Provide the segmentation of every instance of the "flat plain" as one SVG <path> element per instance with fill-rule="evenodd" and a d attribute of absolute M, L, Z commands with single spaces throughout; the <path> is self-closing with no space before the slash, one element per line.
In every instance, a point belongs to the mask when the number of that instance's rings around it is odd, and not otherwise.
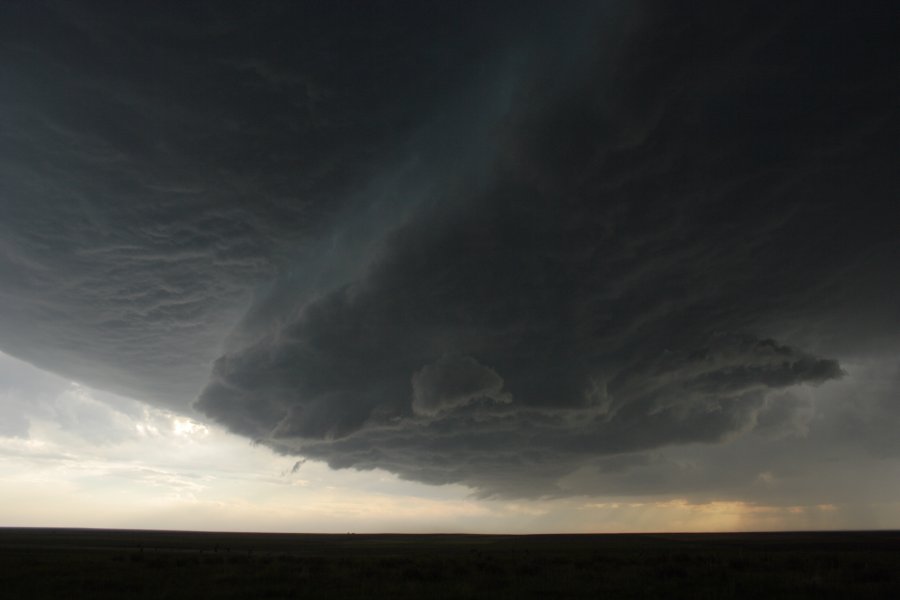
<path fill-rule="evenodd" d="M 587 598 L 900 598 L 900 532 L 826 532 L 671 534 L 526 535 L 272 534 L 70 529 L 0 528 L 0 598 L 130 599 L 231 598 Z"/>

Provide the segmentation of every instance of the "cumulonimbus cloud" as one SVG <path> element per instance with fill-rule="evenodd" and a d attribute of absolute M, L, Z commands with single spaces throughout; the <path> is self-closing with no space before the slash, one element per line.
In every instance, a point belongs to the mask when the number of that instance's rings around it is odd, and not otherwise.
<path fill-rule="evenodd" d="M 893 195 L 898 187 L 895 54 L 883 43 L 888 20 L 864 11 L 848 26 L 831 10 L 803 0 L 768 7 L 699 2 L 684 10 L 651 1 L 518 5 L 514 19 L 501 2 L 469 7 L 378 6 L 356 11 L 290 2 L 278 10 L 198 9 L 196 28 L 154 13 L 105 21 L 90 11 L 48 3 L 4 18 L 2 88 L 12 91 L 1 112 L 0 343 L 4 351 L 73 378 L 179 410 L 191 408 L 279 451 L 327 461 L 332 467 L 383 468 L 420 482 L 469 484 L 485 493 L 533 495 L 568 492 L 577 473 L 664 467 L 646 454 L 674 446 L 718 443 L 752 432 L 774 436 L 807 429 L 813 408 L 797 390 L 841 379 L 843 357 L 897 348 L 900 249 Z"/>
<path fill-rule="evenodd" d="M 800 63 L 771 73 L 759 67 L 769 54 L 784 50 L 798 14 L 776 15 L 781 30 L 764 34 L 760 23 L 694 21 L 673 38 L 658 21 L 629 41 L 613 68 L 597 55 L 582 56 L 604 72 L 574 80 L 522 107 L 509 118 L 490 181 L 464 201 L 423 210 L 390 233 L 364 272 L 345 284 L 297 299 L 291 318 L 248 347 L 235 349 L 219 359 L 197 406 L 203 412 L 282 451 L 326 460 L 335 467 L 385 468 L 409 478 L 438 483 L 461 482 L 492 492 L 541 493 L 552 489 L 560 477 L 603 458 L 693 442 L 716 443 L 757 427 L 771 430 L 803 418 L 804 404 L 793 401 L 789 389 L 841 378 L 839 363 L 767 337 L 785 322 L 827 322 L 843 290 L 881 275 L 865 258 L 875 246 L 896 253 L 895 241 L 870 212 L 849 215 L 852 225 L 832 217 L 846 207 L 845 170 L 862 169 L 848 147 L 827 158 L 809 136 L 813 121 L 821 124 L 816 140 L 879 135 L 865 125 L 843 128 L 838 104 L 825 106 L 814 117 L 801 109 L 834 74 L 832 70 Z M 712 55 L 712 48 L 728 28 L 735 29 L 728 55 Z M 683 47 L 697 48 L 689 57 L 674 52 Z M 879 208 L 882 199 L 874 196 L 866 206 Z"/>

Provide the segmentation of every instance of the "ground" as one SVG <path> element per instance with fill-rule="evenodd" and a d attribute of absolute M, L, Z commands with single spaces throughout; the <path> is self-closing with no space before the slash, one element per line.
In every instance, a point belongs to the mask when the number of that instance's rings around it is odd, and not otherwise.
<path fill-rule="evenodd" d="M 252 534 L 101 530 L 0 528 L 0 598 L 132 599 L 203 598 L 517 598 L 877 598 L 900 597 L 900 532 L 608 535 L 362 535 Z"/>

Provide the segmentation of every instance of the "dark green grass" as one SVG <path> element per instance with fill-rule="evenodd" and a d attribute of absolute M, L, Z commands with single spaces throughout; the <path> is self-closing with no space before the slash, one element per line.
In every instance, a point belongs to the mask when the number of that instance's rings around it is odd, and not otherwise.
<path fill-rule="evenodd" d="M 285 535 L 53 529 L 0 529 L 0 598 L 128 599 L 203 598 L 724 598 L 900 598 L 900 532 L 727 534 L 496 536 L 438 535 Z"/>

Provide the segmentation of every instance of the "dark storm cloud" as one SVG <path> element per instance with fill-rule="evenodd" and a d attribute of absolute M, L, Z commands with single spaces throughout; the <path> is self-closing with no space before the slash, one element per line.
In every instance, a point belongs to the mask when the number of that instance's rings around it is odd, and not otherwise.
<path fill-rule="evenodd" d="M 782 325 L 815 328 L 820 336 L 836 335 L 833 317 L 868 307 L 885 312 L 880 298 L 859 299 L 857 287 L 897 288 L 882 257 L 897 255 L 897 231 L 889 201 L 893 170 L 883 129 L 887 98 L 866 118 L 848 118 L 856 104 L 873 102 L 887 81 L 856 69 L 883 70 L 888 64 L 865 39 L 852 38 L 839 56 L 828 48 L 840 25 L 825 19 L 804 25 L 805 12 L 672 14 L 660 9 L 624 47 L 619 64 L 607 65 L 605 56 L 585 55 L 597 77 L 569 79 L 550 96 L 523 103 L 505 127 L 491 182 L 467 200 L 424 211 L 390 235 L 366 272 L 356 281 L 294 304 L 293 317 L 252 345 L 222 356 L 198 405 L 202 411 L 281 450 L 323 459 L 336 467 L 385 468 L 409 478 L 436 483 L 464 482 L 489 493 L 557 493 L 560 475 L 592 465 L 600 457 L 694 442 L 717 443 L 752 429 L 771 435 L 800 430 L 811 410 L 788 389 L 841 378 L 839 364 L 766 337 L 763 332 L 798 335 Z M 792 38 L 800 32 L 824 55 L 818 64 Z M 543 92 L 557 74 L 530 83 Z M 424 379 L 439 389 L 423 394 Z"/>
<path fill-rule="evenodd" d="M 498 402 L 510 402 L 510 396 L 502 393 L 503 381 L 495 371 L 480 364 L 470 357 L 443 356 L 433 364 L 427 365 L 412 376 L 412 410 L 417 413 L 431 415 L 462 406 L 479 399 L 488 399 Z"/>
<path fill-rule="evenodd" d="M 202 413 L 282 452 L 323 460 L 335 467 L 384 468 L 419 482 L 463 482 L 487 494 L 531 495 L 702 488 L 712 481 L 659 454 L 681 444 L 793 439 L 810 429 L 814 409 L 805 389 L 843 378 L 842 358 L 897 351 L 900 331 L 897 211 L 897 90 L 889 22 L 873 5 L 848 15 L 806 1 L 764 6 L 609 2 L 523 5 L 508 13 L 501 4 L 326 5 L 291 3 L 258 12 L 215 3 L 175 14 L 149 9 L 134 16 L 45 4 L 5 9 L 29 27 L 7 30 L 2 76 L 16 92 L 3 101 L 3 237 L 0 342 L 5 350 L 39 364 L 177 408 L 203 388 L 194 406 Z M 755 464 L 720 483 L 737 486 Z"/>
<path fill-rule="evenodd" d="M 290 269 L 318 242 L 386 165 L 408 160 L 403 144 L 445 100 L 460 90 L 464 75 L 479 65 L 493 39 L 479 29 L 478 16 L 490 17 L 491 8 L 471 14 L 413 3 L 406 6 L 353 6 L 341 3 L 271 3 L 265 8 L 202 2 L 167 9 L 151 2 L 122 6 L 36 2 L 5 4 L 2 10 L 0 192 L 3 202 L 0 224 L 0 339 L 5 350 L 40 365 L 175 407 L 183 406 L 200 390 L 220 344 L 246 307 L 255 287 Z"/>

